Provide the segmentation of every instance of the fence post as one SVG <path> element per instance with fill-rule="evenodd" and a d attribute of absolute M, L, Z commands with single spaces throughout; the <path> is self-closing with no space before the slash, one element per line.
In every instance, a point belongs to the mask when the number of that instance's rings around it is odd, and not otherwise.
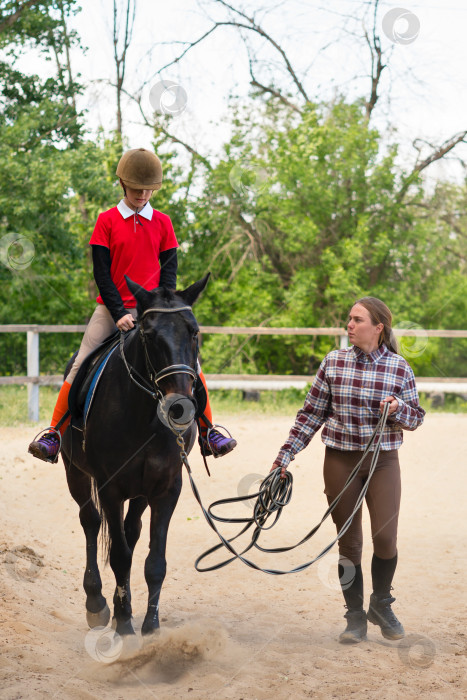
<path fill-rule="evenodd" d="M 28 377 L 39 377 L 39 333 L 36 331 L 27 331 L 27 373 Z M 39 421 L 39 384 L 28 383 L 28 416 L 30 421 L 37 422 Z"/>
<path fill-rule="evenodd" d="M 345 349 L 349 347 L 348 339 L 348 335 L 343 335 L 341 336 L 340 337 L 340 349 Z"/>

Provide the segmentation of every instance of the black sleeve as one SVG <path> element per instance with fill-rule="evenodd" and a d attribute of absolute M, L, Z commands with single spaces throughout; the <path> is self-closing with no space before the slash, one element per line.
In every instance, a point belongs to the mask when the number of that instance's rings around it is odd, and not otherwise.
<path fill-rule="evenodd" d="M 107 247 L 93 244 L 92 249 L 93 267 L 94 277 L 103 301 L 115 322 L 124 316 L 127 312 L 124 307 L 123 302 L 115 284 L 110 276 L 111 264 L 110 251 Z"/>
<path fill-rule="evenodd" d="M 174 290 L 176 290 L 178 261 L 177 256 L 177 248 L 173 248 L 160 253 L 159 258 L 161 272 L 160 277 L 159 286 Z"/>

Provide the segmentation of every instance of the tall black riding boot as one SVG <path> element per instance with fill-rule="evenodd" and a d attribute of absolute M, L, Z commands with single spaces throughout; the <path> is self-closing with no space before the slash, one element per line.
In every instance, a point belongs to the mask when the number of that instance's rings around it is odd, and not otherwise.
<path fill-rule="evenodd" d="M 338 640 L 342 643 L 357 643 L 366 639 L 367 625 L 366 615 L 363 609 L 363 578 L 360 564 L 355 566 L 351 564 L 345 565 L 339 563 L 338 570 L 339 578 L 347 609 L 345 616 L 347 623 L 346 629 L 340 635 Z"/>
<path fill-rule="evenodd" d="M 383 636 L 388 639 L 393 640 L 402 639 L 405 635 L 404 629 L 392 610 L 391 605 L 397 600 L 389 593 L 392 589 L 391 585 L 397 564 L 397 555 L 391 559 L 386 560 L 373 555 L 371 570 L 373 583 L 373 592 L 370 598 L 370 603 L 367 615 L 368 621 L 375 625 L 379 625 Z"/>

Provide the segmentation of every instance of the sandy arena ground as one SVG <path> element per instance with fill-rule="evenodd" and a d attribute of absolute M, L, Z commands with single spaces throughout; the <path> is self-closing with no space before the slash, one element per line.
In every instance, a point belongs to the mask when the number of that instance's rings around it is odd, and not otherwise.
<path fill-rule="evenodd" d="M 399 533 L 399 564 L 394 583 L 395 611 L 407 630 L 407 644 L 385 641 L 376 627 L 370 625 L 368 641 L 352 647 L 340 645 L 336 640 L 344 625 L 344 608 L 336 577 L 336 551 L 304 572 L 287 576 L 268 576 L 236 562 L 217 572 L 198 574 L 192 565 L 197 555 L 217 542 L 193 497 L 185 474 L 183 493 L 171 523 L 167 556 L 168 572 L 161 598 L 162 634 L 143 648 L 139 631 L 145 610 L 147 591 L 142 571 L 148 543 L 148 513 L 144 517 L 143 533 L 135 552 L 132 579 L 134 623 L 138 634 L 123 649 L 107 629 L 100 638 L 86 627 L 82 583 L 86 548 L 77 508 L 67 489 L 63 466 L 41 463 L 25 453 L 34 429 L 2 428 L 0 470 L 2 505 L 0 512 L 0 699 L 49 698 L 81 700 L 170 698 L 254 700 L 296 698 L 378 698 L 467 698 L 466 668 L 467 642 L 465 594 L 467 568 L 465 522 L 467 415 L 431 415 L 417 432 L 407 435 L 401 453 L 403 493 Z M 266 473 L 292 422 L 292 417 L 217 417 L 238 438 L 239 446 L 230 456 L 211 462 L 212 478 L 206 476 L 196 447 L 190 461 L 205 505 L 218 498 L 236 495 L 241 478 L 243 490 Z M 275 529 L 263 539 L 267 547 L 295 543 L 318 521 L 326 508 L 322 479 L 323 444 L 317 437 L 293 465 L 294 496 Z M 332 522 L 327 522 L 313 540 L 295 552 L 266 559 L 255 552 L 256 561 L 274 568 L 290 568 L 311 559 L 335 536 Z M 367 596 L 370 584 L 371 541 L 367 511 L 364 506 L 365 547 L 363 563 Z M 115 583 L 110 568 L 101 569 L 106 597 L 110 603 Z M 248 505 L 240 504 L 236 513 L 248 515 Z"/>

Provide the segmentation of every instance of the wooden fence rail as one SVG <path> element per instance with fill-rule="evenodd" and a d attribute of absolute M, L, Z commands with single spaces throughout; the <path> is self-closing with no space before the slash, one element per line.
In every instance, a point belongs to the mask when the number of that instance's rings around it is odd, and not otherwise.
<path fill-rule="evenodd" d="M 27 376 L 0 377 L 0 385 L 26 384 L 28 388 L 28 414 L 31 421 L 39 421 L 39 387 L 46 385 L 60 385 L 64 378 L 60 375 L 39 375 L 39 333 L 83 333 L 86 325 L 0 324 L 0 333 L 10 333 L 27 332 Z M 302 388 L 312 381 L 313 377 L 301 375 L 225 375 L 208 374 L 206 377 L 212 389 L 220 388 L 250 390 L 277 390 L 291 387 Z M 257 336 L 261 335 L 284 336 L 320 336 L 325 335 L 339 337 L 341 349 L 348 346 L 347 330 L 333 327 L 325 328 L 240 327 L 200 326 L 200 334 L 219 334 Z M 467 393 L 467 379 L 459 378 L 417 378 L 418 391 L 432 391 L 459 393 L 463 394 Z M 394 329 L 396 336 L 409 337 L 467 338 L 467 330 L 418 329 Z"/>

